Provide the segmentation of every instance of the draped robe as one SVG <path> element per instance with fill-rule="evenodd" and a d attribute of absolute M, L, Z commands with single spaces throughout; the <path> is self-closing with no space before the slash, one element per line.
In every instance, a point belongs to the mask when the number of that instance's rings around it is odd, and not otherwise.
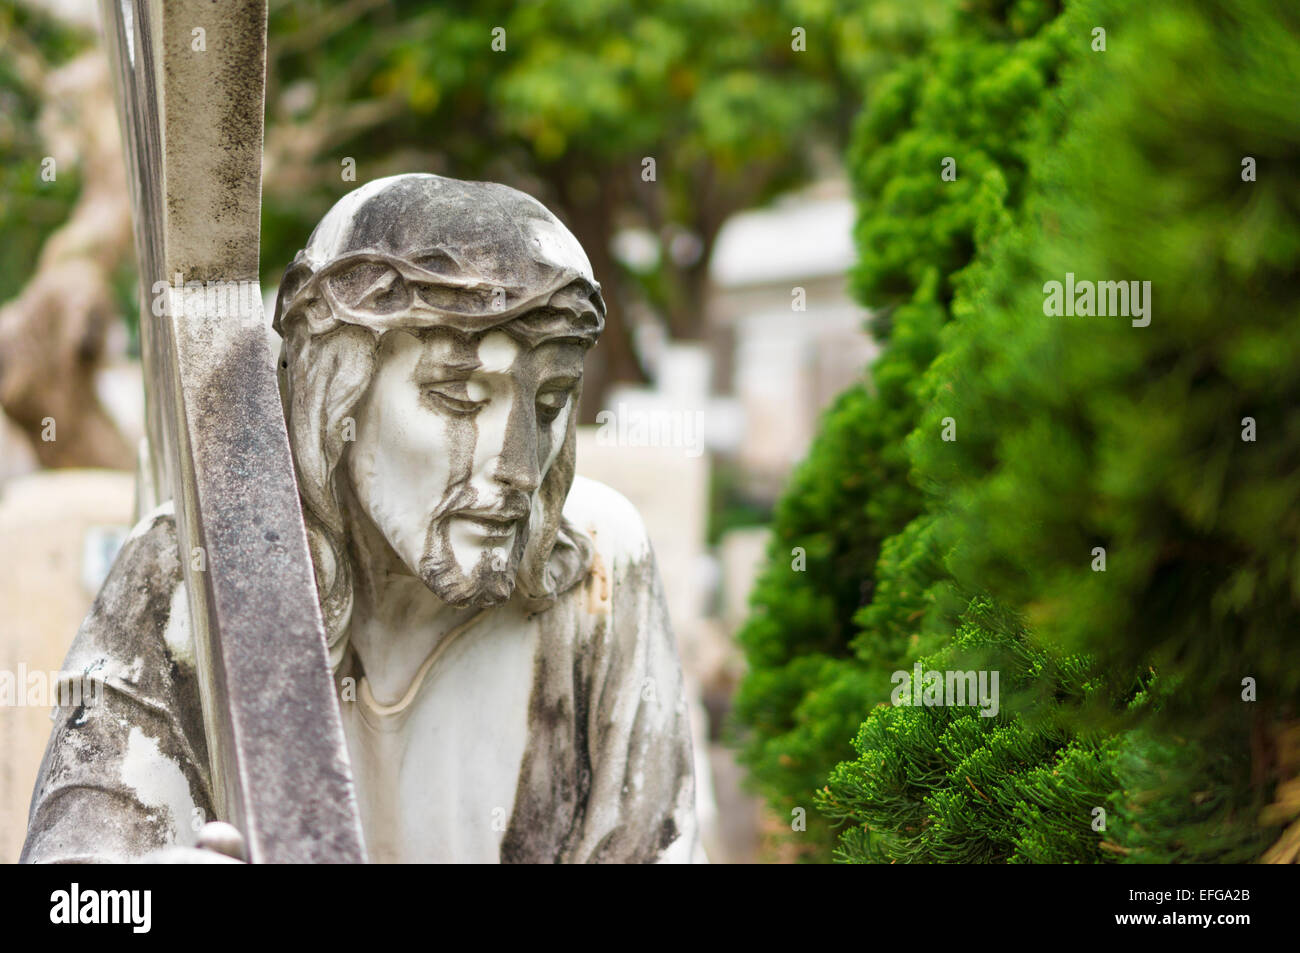
<path fill-rule="evenodd" d="M 564 518 L 591 538 L 595 550 L 586 577 L 542 611 L 531 613 L 516 599 L 491 610 L 440 653 L 405 710 L 385 716 L 357 693 L 354 656 L 335 675 L 370 859 L 381 862 L 689 862 L 703 859 L 696 832 L 690 732 L 678 658 L 652 549 L 636 509 L 615 491 L 579 476 L 564 504 Z M 103 682 L 96 703 L 60 709 L 37 780 L 22 859 L 27 862 L 92 862 L 136 859 L 167 847 L 192 845 L 201 823 L 214 817 L 207 751 L 174 518 L 166 506 L 142 520 L 127 541 L 69 652 L 63 672 Z"/>

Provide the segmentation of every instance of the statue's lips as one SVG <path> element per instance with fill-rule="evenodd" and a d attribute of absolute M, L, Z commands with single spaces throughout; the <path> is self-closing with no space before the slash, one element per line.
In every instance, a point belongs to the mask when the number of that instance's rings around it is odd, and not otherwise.
<path fill-rule="evenodd" d="M 467 528 L 477 532 L 484 537 L 490 539 L 501 539 L 509 536 L 515 529 L 522 516 L 511 513 L 486 513 L 462 512 L 457 514 L 453 518 L 458 520 Z"/>

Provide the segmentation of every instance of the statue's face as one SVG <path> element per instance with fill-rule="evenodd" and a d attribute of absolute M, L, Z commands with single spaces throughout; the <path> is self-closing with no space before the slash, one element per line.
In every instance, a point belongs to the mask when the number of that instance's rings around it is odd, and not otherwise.
<path fill-rule="evenodd" d="M 348 470 L 357 501 L 405 565 L 444 601 L 457 606 L 500 604 L 511 596 L 540 486 L 562 448 L 585 353 L 581 345 L 557 339 L 530 348 L 501 329 L 470 337 L 447 329 L 411 333 L 396 330 L 382 335 L 376 375 L 355 413 L 355 437 L 348 454 Z"/>

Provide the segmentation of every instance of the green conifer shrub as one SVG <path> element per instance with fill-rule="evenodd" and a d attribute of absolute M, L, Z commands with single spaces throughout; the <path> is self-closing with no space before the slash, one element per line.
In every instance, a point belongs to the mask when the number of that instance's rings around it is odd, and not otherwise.
<path fill-rule="evenodd" d="M 925 414 L 909 444 L 931 499 L 946 501 L 935 527 L 958 586 L 983 590 L 1026 614 L 1035 651 L 1083 664 L 1100 705 L 1069 710 L 1067 751 L 1094 742 L 1096 755 L 1058 766 L 1049 786 L 1011 817 L 1048 824 L 1072 816 L 1069 803 L 1047 804 L 1052 791 L 1087 792 L 1079 804 L 1102 796 L 1110 811 L 1107 831 L 1095 846 L 1112 858 L 1143 862 L 1238 862 L 1259 859 L 1292 817 L 1265 809 L 1284 775 L 1279 741 L 1296 722 L 1300 672 L 1293 637 L 1300 619 L 1300 416 L 1300 336 L 1294 323 L 1300 296 L 1300 212 L 1288 170 L 1300 159 L 1300 120 L 1292 93 L 1300 76 L 1300 16 L 1264 0 L 1236 3 L 1201 0 L 1177 5 L 1095 4 L 1091 15 L 1108 30 L 1107 52 L 1075 62 L 1063 87 L 1064 136 L 1035 163 L 1021 226 L 1003 230 L 961 277 L 943 354 L 927 374 Z M 913 765 L 908 746 L 946 731 L 941 709 L 874 712 L 858 738 L 859 760 L 837 770 L 827 798 L 840 817 L 859 826 L 843 840 L 846 859 L 896 858 L 918 849 L 898 833 L 902 807 L 873 798 L 872 760 L 943 775 L 955 791 L 961 749 Z M 1044 315 L 1046 284 L 1071 272 L 1081 280 L 1151 281 L 1150 325 L 1135 327 L 1130 316 Z M 931 791 L 908 802 L 913 818 L 951 830 L 951 802 Z M 1074 820 L 1054 838 L 1034 837 L 1039 849 L 1004 852 L 1007 859 L 1056 859 L 1079 830 Z M 960 438 L 948 444 L 933 437 L 947 417 L 956 419 Z M 996 824 L 968 835 L 1005 845 Z M 1245 701 L 1244 678 L 1254 678 L 1259 700 Z M 961 817 L 978 819 L 981 804 L 967 804 Z M 1247 156 L 1256 162 L 1256 181 L 1245 174 Z M 919 857 L 940 857 L 927 840 Z"/>
<path fill-rule="evenodd" d="M 1080 656 L 1059 658 L 1037 646 L 1014 615 L 986 598 L 974 598 L 964 613 L 949 644 L 919 660 L 921 671 L 998 671 L 996 716 L 990 717 L 977 706 L 915 705 L 910 697 L 914 681 L 910 677 L 891 703 L 876 707 L 854 741 L 859 757 L 836 766 L 818 804 L 830 819 L 847 822 L 837 856 L 850 862 L 965 863 L 1016 862 L 1094 862 L 1108 859 L 1092 822 L 1116 784 L 1111 768 L 1117 740 L 1103 731 L 1078 733 L 1075 718 L 1103 690 L 1094 679 L 1089 662 Z M 1140 686 L 1136 686 L 1130 701 L 1140 701 Z"/>
<path fill-rule="evenodd" d="M 793 476 L 775 512 L 769 563 L 754 592 L 752 616 L 739 634 L 750 668 L 736 698 L 735 721 L 741 733 L 741 757 L 755 786 L 783 818 L 797 807 L 807 808 L 837 762 L 853 756 L 851 741 L 871 707 L 889 698 L 891 671 L 909 664 L 952 631 L 953 604 L 927 524 L 909 525 L 926 511 L 924 496 L 910 481 L 905 439 L 919 421 L 921 376 L 939 351 L 941 329 L 949 318 L 954 277 L 975 255 L 978 224 L 1021 202 L 1024 172 L 1043 132 L 1040 114 L 1068 45 L 1056 1 L 1028 0 L 1010 6 L 949 4 L 950 13 L 918 54 L 901 62 L 868 90 L 868 104 L 857 127 L 849 159 L 860 212 L 855 236 L 862 258 L 852 277 L 855 295 L 877 312 L 871 330 L 886 347 L 864 384 L 845 393 L 825 415 L 809 455 Z M 835 836 L 825 819 L 810 811 L 808 829 L 796 838 L 812 858 L 829 859 Z M 939 178 L 948 157 L 956 160 L 955 179 Z"/>

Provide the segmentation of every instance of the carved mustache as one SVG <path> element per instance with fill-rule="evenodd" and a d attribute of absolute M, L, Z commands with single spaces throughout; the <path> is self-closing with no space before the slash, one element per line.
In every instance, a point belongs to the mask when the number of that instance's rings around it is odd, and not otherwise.
<path fill-rule="evenodd" d="M 529 497 L 521 492 L 505 497 L 498 505 L 491 507 L 472 507 L 454 510 L 444 515 L 448 517 L 460 517 L 494 523 L 510 524 L 529 516 L 531 509 Z"/>
<path fill-rule="evenodd" d="M 531 496 L 521 491 L 503 487 L 503 494 L 498 501 L 483 501 L 466 480 L 451 487 L 437 504 L 432 515 L 434 521 L 441 521 L 449 517 L 472 514 L 477 518 L 517 518 L 521 514 L 527 514 L 531 509 Z"/>

